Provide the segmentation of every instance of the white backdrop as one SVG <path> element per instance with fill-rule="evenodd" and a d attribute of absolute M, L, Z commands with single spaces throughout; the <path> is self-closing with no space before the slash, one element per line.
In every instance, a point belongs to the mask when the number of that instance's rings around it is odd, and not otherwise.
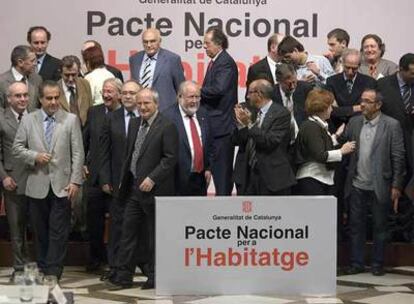
<path fill-rule="evenodd" d="M 3 1 L 0 13 L 0 31 L 2 39 L 0 51 L 0 72 L 10 67 L 10 52 L 15 45 L 26 43 L 26 32 L 29 27 L 35 25 L 44 25 L 53 33 L 48 52 L 57 57 L 71 54 L 80 55 L 80 49 L 83 41 L 89 39 L 98 40 L 104 47 L 108 63 L 119 67 L 124 73 L 125 77 L 129 79 L 128 60 L 130 52 L 141 50 L 141 40 L 139 32 L 153 19 L 151 25 L 162 25 L 164 34 L 162 46 L 182 55 L 187 77 L 201 82 L 208 62 L 201 44 L 204 35 L 200 33 L 211 25 L 216 25 L 218 20 L 229 26 L 230 34 L 235 32 L 234 37 L 229 37 L 230 45 L 229 51 L 239 64 L 240 74 L 240 88 L 244 88 L 247 67 L 254 60 L 266 54 L 266 38 L 275 31 L 291 33 L 298 38 L 310 52 L 320 54 L 326 51 L 326 33 L 337 26 L 346 29 L 351 35 L 350 46 L 359 48 L 361 38 L 368 33 L 375 33 L 382 37 L 386 44 L 385 58 L 398 62 L 399 57 L 406 52 L 414 52 L 414 45 L 412 37 L 412 13 L 414 9 L 414 0 L 390 0 L 299 0 L 295 1 L 267 0 L 120 0 L 116 1 L 104 0 L 72 0 L 68 1 L 40 0 L 33 2 L 21 0 Z M 188 48 L 192 44 L 201 48 Z M 185 2 L 188 4 L 178 4 L 174 2 Z M 167 2 L 162 4 L 153 2 Z M 204 22 L 200 21 L 204 16 Z"/>

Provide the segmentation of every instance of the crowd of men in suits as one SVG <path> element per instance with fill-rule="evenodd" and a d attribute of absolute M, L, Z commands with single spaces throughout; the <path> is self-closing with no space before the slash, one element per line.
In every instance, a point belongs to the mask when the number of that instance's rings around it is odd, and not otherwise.
<path fill-rule="evenodd" d="M 114 67 L 104 64 L 100 67 L 110 72 L 113 77 L 104 79 L 101 92 L 103 104 L 94 104 L 90 83 L 84 78 L 85 70 L 79 58 L 70 54 L 59 60 L 46 52 L 52 35 L 45 27 L 37 26 L 29 29 L 27 36 L 28 45 L 15 46 L 11 54 L 11 69 L 0 75 L 0 173 L 11 237 L 15 270 L 20 270 L 28 260 L 25 239 L 25 229 L 30 217 L 35 243 L 37 264 L 44 273 L 61 277 L 70 229 L 71 209 L 82 197 L 87 203 L 87 222 L 90 245 L 89 271 L 96 271 L 107 261 L 110 268 L 102 276 L 112 290 L 131 287 L 137 264 L 148 278 L 142 288 L 153 288 L 155 283 L 154 258 L 154 197 L 159 196 L 205 196 L 212 177 L 216 195 L 231 195 L 235 184 L 238 195 L 295 195 L 296 173 L 295 142 L 303 124 L 312 118 L 307 111 L 307 96 L 316 90 L 329 90 L 335 100 L 330 121 L 322 131 L 332 146 L 347 141 L 357 142 L 349 150 L 349 158 L 336 158 L 343 161 L 335 168 L 336 195 L 342 206 L 347 206 L 345 198 L 351 197 L 352 248 L 350 273 L 364 271 L 363 250 L 368 208 L 374 215 L 374 232 L 375 250 L 373 274 L 383 275 L 386 218 L 392 208 L 397 212 L 399 200 L 408 199 L 404 193 L 412 173 L 412 139 L 414 124 L 414 53 L 401 56 L 398 72 L 378 80 L 359 71 L 363 61 L 360 50 L 348 49 L 349 36 L 343 29 L 335 29 L 328 34 L 329 53 L 324 56 L 309 54 L 301 43 L 293 37 L 274 34 L 268 40 L 266 57 L 249 67 L 247 82 L 246 102 L 238 104 L 238 68 L 228 51 L 229 41 L 221 29 L 214 27 L 207 30 L 204 37 L 204 48 L 210 60 L 202 85 L 185 79 L 180 56 L 161 47 L 160 31 L 150 28 L 142 34 L 143 50 L 130 57 L 131 80 L 123 81 L 122 73 Z M 105 217 L 108 211 L 111 219 L 107 255 L 104 243 Z M 89 40 L 84 43 L 82 51 L 92 48 L 103 49 L 97 41 Z M 314 151 L 325 159 L 333 157 L 328 151 Z M 238 150 L 234 166 L 235 146 Z M 355 182 L 363 174 L 363 182 Z"/>

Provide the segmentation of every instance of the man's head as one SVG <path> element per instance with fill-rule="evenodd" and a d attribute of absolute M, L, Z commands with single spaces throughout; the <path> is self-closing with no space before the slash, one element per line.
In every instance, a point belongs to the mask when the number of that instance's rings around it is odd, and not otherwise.
<path fill-rule="evenodd" d="M 134 80 L 129 80 L 124 83 L 121 90 L 121 101 L 124 107 L 127 111 L 133 111 L 136 109 L 137 105 L 137 96 L 138 92 L 142 89 L 138 82 Z"/>
<path fill-rule="evenodd" d="M 75 86 L 76 84 L 76 80 L 79 74 L 80 68 L 80 61 L 76 56 L 70 55 L 62 58 L 62 73 L 61 75 L 62 79 L 66 86 L 70 87 L 71 86 Z"/>
<path fill-rule="evenodd" d="M 119 79 L 115 78 L 109 78 L 104 81 L 102 89 L 102 96 L 105 107 L 110 111 L 112 111 L 116 109 L 120 103 L 121 97 L 122 86 L 122 82 Z"/>
<path fill-rule="evenodd" d="M 204 42 L 203 46 L 205 50 L 208 57 L 213 58 L 222 50 L 228 48 L 228 39 L 227 37 L 221 29 L 217 27 L 211 27 L 213 28 L 209 28 L 205 34 L 204 38 Z"/>
<path fill-rule="evenodd" d="M 51 33 L 43 26 L 33 26 L 28 30 L 27 35 L 27 40 L 35 52 L 38 58 L 44 55 L 47 51 L 48 44 L 51 38 Z"/>
<path fill-rule="evenodd" d="M 60 105 L 59 106 L 60 89 L 58 85 L 55 81 L 45 80 L 39 87 L 39 99 L 41 104 L 41 108 L 45 111 L 47 115 L 51 116 L 55 114 L 59 109 Z"/>
<path fill-rule="evenodd" d="M 18 72 L 27 77 L 28 76 L 33 72 L 35 71 L 35 68 L 37 64 L 36 56 L 32 48 L 28 46 L 24 45 L 20 45 L 15 47 L 12 51 L 11 56 L 11 61 L 12 65 Z"/>
<path fill-rule="evenodd" d="M 159 50 L 161 46 L 161 35 L 159 30 L 154 28 L 148 28 L 142 35 L 142 41 L 144 50 L 147 55 L 147 56 L 151 57 L 155 55 Z"/>
<path fill-rule="evenodd" d="M 301 64 L 301 60 L 302 54 L 305 50 L 303 45 L 297 40 L 291 36 L 287 36 L 279 43 L 278 48 L 278 54 L 281 59 L 285 62 L 287 63 L 291 63 L 295 65 L 299 65 Z"/>
<path fill-rule="evenodd" d="M 143 120 L 147 121 L 149 119 L 155 114 L 158 109 L 159 98 L 159 94 L 154 90 L 153 89 L 145 88 L 138 92 L 137 97 L 137 108 L 139 113 Z"/>
<path fill-rule="evenodd" d="M 345 77 L 350 80 L 354 80 L 353 79 L 357 73 L 361 62 L 361 55 L 359 51 L 355 49 L 345 49 L 342 54 L 343 70 Z"/>
<path fill-rule="evenodd" d="M 414 84 L 414 54 L 412 53 L 407 53 L 400 58 L 399 65 L 399 73 L 400 77 L 404 80 L 404 82 L 411 85 Z"/>
<path fill-rule="evenodd" d="M 185 81 L 180 84 L 177 97 L 178 102 L 183 110 L 186 114 L 191 116 L 195 114 L 198 110 L 200 106 L 201 92 L 201 87 L 196 82 L 192 81 Z"/>
<path fill-rule="evenodd" d="M 259 79 L 252 82 L 248 88 L 247 97 L 249 101 L 250 105 L 258 109 L 260 109 L 272 99 L 273 91 L 273 85 L 268 81 L 263 79 Z"/>
<path fill-rule="evenodd" d="M 337 58 L 341 56 L 343 51 L 347 48 L 349 44 L 350 38 L 349 34 L 344 30 L 339 28 L 336 28 L 328 33 L 327 36 L 327 42 L 329 50 L 329 52 L 334 56 L 332 57 Z"/>
<path fill-rule="evenodd" d="M 14 82 L 10 84 L 7 90 L 7 99 L 9 104 L 12 109 L 18 113 L 23 113 L 26 108 L 27 108 L 29 101 L 29 97 L 27 85 L 25 83 L 18 81 L 20 82 Z"/>
<path fill-rule="evenodd" d="M 368 89 L 364 90 L 360 98 L 360 104 L 362 113 L 366 119 L 370 120 L 376 117 L 379 113 L 383 102 L 383 98 L 381 94 L 377 91 L 373 89 Z"/>
<path fill-rule="evenodd" d="M 285 36 L 282 34 L 276 33 L 269 37 L 267 43 L 268 55 L 276 62 L 280 61 L 279 57 L 278 56 L 278 46 L 279 44 Z"/>
<path fill-rule="evenodd" d="M 284 63 L 281 64 L 276 67 L 276 79 L 280 86 L 283 92 L 290 94 L 296 89 L 297 85 L 297 76 L 296 71 L 293 65 Z"/>

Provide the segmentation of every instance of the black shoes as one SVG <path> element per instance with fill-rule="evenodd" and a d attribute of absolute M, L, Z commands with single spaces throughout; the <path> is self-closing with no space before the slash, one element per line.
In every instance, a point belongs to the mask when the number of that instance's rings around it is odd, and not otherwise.
<path fill-rule="evenodd" d="M 365 271 L 364 267 L 356 266 L 351 266 L 351 267 L 347 269 L 346 274 L 348 275 L 352 275 L 361 273 L 365 272 Z"/>
<path fill-rule="evenodd" d="M 132 283 L 118 283 L 112 282 L 109 280 L 104 283 L 109 291 L 116 291 L 124 289 L 127 289 L 132 287 Z"/>
<path fill-rule="evenodd" d="M 385 275 L 385 271 L 383 267 L 372 267 L 371 271 L 372 275 L 377 276 L 381 276 Z"/>
<path fill-rule="evenodd" d="M 154 279 L 148 279 L 141 287 L 142 290 L 154 289 L 155 287 L 155 283 Z"/>

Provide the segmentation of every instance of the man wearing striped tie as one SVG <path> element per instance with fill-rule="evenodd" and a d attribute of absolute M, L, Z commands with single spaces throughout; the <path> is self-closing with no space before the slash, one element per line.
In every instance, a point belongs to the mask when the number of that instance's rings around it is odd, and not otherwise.
<path fill-rule="evenodd" d="M 159 109 L 161 112 L 176 102 L 176 98 L 179 86 L 185 79 L 180 56 L 168 50 L 161 48 L 161 36 L 160 31 L 154 28 L 148 28 L 142 35 L 142 41 L 144 50 L 130 57 L 129 62 L 130 64 L 131 78 L 139 82 L 143 88 L 151 88 L 157 91 L 159 95 Z"/>

